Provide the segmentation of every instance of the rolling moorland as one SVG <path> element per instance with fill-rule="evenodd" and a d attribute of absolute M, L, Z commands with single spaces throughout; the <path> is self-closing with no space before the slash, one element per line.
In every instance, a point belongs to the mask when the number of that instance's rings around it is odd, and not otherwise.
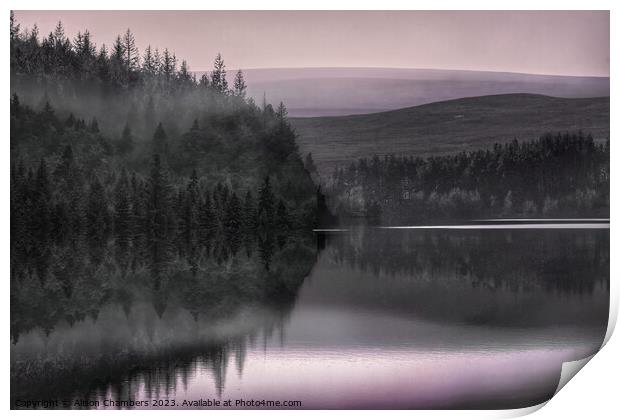
<path fill-rule="evenodd" d="M 547 132 L 575 132 L 580 130 L 593 136 L 595 141 L 606 141 L 609 137 L 609 97 L 583 98 L 561 98 L 529 94 L 506 94 L 488 96 L 472 97 L 434 103 L 378 113 L 334 117 L 290 118 L 291 123 L 298 135 L 298 145 L 304 154 L 311 153 L 321 177 L 329 176 L 336 167 L 344 166 L 358 159 L 391 154 L 420 156 L 439 155 L 489 148 L 495 143 L 507 143 L 516 138 L 523 141 L 532 140 Z"/>
<path fill-rule="evenodd" d="M 264 95 L 269 103 L 285 102 L 290 117 L 308 117 L 364 114 L 387 111 L 430 103 L 468 97 L 517 93 L 526 93 L 568 98 L 581 98 L 609 96 L 609 77 L 584 77 L 530 74 L 484 71 L 380 68 L 272 68 L 268 69 L 243 69 L 248 85 L 248 96 L 253 97 L 257 103 L 261 103 Z"/>

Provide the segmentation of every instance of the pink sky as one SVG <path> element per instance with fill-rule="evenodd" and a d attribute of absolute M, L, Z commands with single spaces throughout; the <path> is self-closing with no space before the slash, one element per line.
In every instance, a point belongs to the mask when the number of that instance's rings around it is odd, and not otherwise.
<path fill-rule="evenodd" d="M 88 27 L 98 46 L 112 43 L 117 34 L 131 27 L 141 52 L 149 44 L 162 49 L 166 47 L 188 61 L 192 70 L 210 70 L 215 54 L 221 52 L 229 68 L 328 67 L 388 67 L 480 70 L 546 74 L 593 76 L 609 76 L 609 11 L 530 11 L 479 12 L 399 11 L 394 12 L 322 11 L 305 12 L 301 11 L 16 11 L 16 18 L 23 27 L 31 28 L 37 22 L 42 36 L 48 34 L 60 19 L 64 22 L 67 35 L 72 36 Z"/>

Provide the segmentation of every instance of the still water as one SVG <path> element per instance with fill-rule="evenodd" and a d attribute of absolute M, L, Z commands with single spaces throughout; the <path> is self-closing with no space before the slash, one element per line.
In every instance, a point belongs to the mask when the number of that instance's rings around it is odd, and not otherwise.
<path fill-rule="evenodd" d="M 53 400 L 69 408 L 118 408 L 118 401 L 132 401 L 131 408 L 197 408 L 187 403 L 208 407 L 231 399 L 233 408 L 244 408 L 238 399 L 307 408 L 519 408 L 550 399 L 557 387 L 563 362 L 582 358 L 597 352 L 605 335 L 609 304 L 609 224 L 549 226 L 485 228 L 439 227 L 424 229 L 354 228 L 287 238 L 279 237 L 205 243 L 148 243 L 139 238 L 92 245 L 86 240 L 12 252 L 11 313 L 11 388 L 13 408 L 23 408 L 26 401 Z M 269 405 L 245 408 L 275 408 Z"/>

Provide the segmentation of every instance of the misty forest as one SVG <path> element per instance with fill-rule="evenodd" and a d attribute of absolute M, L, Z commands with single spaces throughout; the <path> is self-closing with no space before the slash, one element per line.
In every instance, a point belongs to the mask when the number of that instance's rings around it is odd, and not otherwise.
<path fill-rule="evenodd" d="M 284 103 L 275 109 L 265 101 L 258 107 L 252 98 L 247 98 L 243 73 L 238 70 L 230 87 L 221 55 L 216 57 L 213 71 L 198 78 L 166 48 L 162 52 L 149 46 L 140 56 L 130 29 L 110 46 L 95 47 L 87 30 L 69 40 L 60 22 L 53 33 L 41 39 L 36 27 L 25 33 L 13 19 L 11 23 L 11 166 L 12 215 L 22 215 L 10 225 L 20 238 L 28 228 L 39 235 L 63 235 L 71 231 L 94 234 L 178 232 L 206 235 L 222 232 L 229 236 L 244 231 L 309 228 L 334 222 L 325 205 L 344 218 L 364 216 L 369 223 L 483 217 L 578 216 L 608 216 L 609 207 L 609 142 L 597 142 L 588 133 L 541 133 L 539 140 L 517 139 L 490 149 L 435 156 L 370 156 L 335 170 L 331 176 L 321 178 L 309 152 L 302 163 L 294 131 L 289 124 Z M 327 201 L 315 183 L 324 183 Z"/>
<path fill-rule="evenodd" d="M 40 34 L 36 24 L 26 29 L 11 12 L 10 30 L 11 408 L 93 408 L 103 400 L 130 408 L 134 402 L 240 398 L 299 402 L 302 408 L 515 408 L 544 402 L 557 390 L 558 365 L 594 354 L 604 336 L 609 300 L 609 218 L 610 152 L 607 98 L 553 98 L 524 94 L 478 97 L 366 114 L 300 117 L 271 91 L 250 93 L 251 69 L 228 71 L 222 55 L 215 55 L 211 71 L 196 71 L 164 45 L 139 47 L 130 28 L 107 44 L 96 45 L 89 30 L 68 34 L 60 21 L 49 34 Z M 534 102 L 545 110 L 548 120 L 537 123 L 539 108 L 525 106 Z M 370 79 L 352 77 L 345 86 L 359 86 Z M 77 406 L 59 407 L 52 402 L 76 399 Z M 497 371 L 520 372 L 521 383 Z M 527 108 L 527 120 L 507 114 Z M 29 406 L 24 401 L 44 401 L 50 406 Z M 558 218 L 592 218 L 585 220 L 548 221 Z M 457 89 L 457 80 L 441 90 Z M 590 115 L 574 117 L 586 107 Z M 195 18 L 214 18 L 196 11 Z M 226 52 L 228 44 L 212 50 Z"/>
<path fill-rule="evenodd" d="M 172 231 L 195 235 L 235 235 L 245 232 L 310 228 L 316 224 L 317 189 L 299 157 L 294 133 L 286 121 L 286 109 L 282 103 L 276 110 L 266 103 L 260 108 L 245 96 L 245 84 L 242 71 L 236 74 L 233 88 L 228 87 L 224 62 L 218 54 L 211 76 L 203 75 L 198 82 L 184 61 L 177 69 L 177 58 L 169 52 L 147 49 L 142 58 L 138 54 L 132 32 L 117 38 L 109 52 L 104 44 L 97 52 L 87 30 L 72 41 L 64 35 L 62 23 L 46 38 L 39 40 L 36 27 L 26 35 L 11 21 L 11 62 L 13 94 L 11 100 L 11 209 L 14 237 L 26 238 L 30 235 L 59 237 L 70 233 L 85 232 L 91 236 L 109 233 L 163 235 Z"/>

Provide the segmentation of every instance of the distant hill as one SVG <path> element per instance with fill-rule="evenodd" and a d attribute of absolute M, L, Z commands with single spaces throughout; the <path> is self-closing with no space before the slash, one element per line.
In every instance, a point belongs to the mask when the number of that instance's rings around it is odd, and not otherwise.
<path fill-rule="evenodd" d="M 376 154 L 421 155 L 452 153 L 470 149 L 492 146 L 496 142 L 506 142 L 513 139 L 526 140 L 536 138 L 546 132 L 571 131 L 582 130 L 593 135 L 596 140 L 606 140 L 609 135 L 609 97 L 585 98 L 561 98 L 528 94 L 507 94 L 457 99 L 378 113 L 333 117 L 294 118 L 290 121 L 299 136 L 298 143 L 303 153 L 311 152 L 322 174 L 328 173 L 334 167 L 362 157 L 370 157 Z"/>
<path fill-rule="evenodd" d="M 254 69 L 244 70 L 248 86 L 248 93 L 260 104 L 265 93 L 267 101 L 274 104 L 284 101 L 291 117 L 305 117 L 347 115 L 387 111 L 429 103 L 466 97 L 514 93 L 527 93 L 561 97 L 592 97 L 609 96 L 609 77 L 582 77 L 541 75 L 480 71 L 377 68 L 290 68 L 286 69 Z M 229 71 L 230 83 L 235 71 Z"/>

